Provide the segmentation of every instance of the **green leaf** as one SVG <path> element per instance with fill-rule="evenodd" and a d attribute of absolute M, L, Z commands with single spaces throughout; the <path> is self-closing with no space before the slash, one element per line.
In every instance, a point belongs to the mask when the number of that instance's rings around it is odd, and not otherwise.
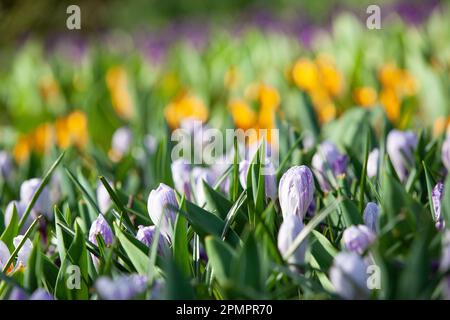
<path fill-rule="evenodd" d="M 235 260 L 236 254 L 234 250 L 226 243 L 219 238 L 214 236 L 207 236 L 205 239 L 205 247 L 208 257 L 209 263 L 211 264 L 215 277 L 222 286 L 223 286 L 230 281 L 231 273 L 231 269 Z"/>
<path fill-rule="evenodd" d="M 208 235 L 213 235 L 219 237 L 221 236 L 225 226 L 225 222 L 213 214 L 203 209 L 188 201 L 186 201 L 186 211 L 180 209 L 180 214 L 183 214 L 201 238 L 205 238 Z M 240 244 L 240 239 L 238 235 L 230 228 L 225 236 L 225 240 L 234 247 Z"/>
<path fill-rule="evenodd" d="M 148 274 L 149 270 L 150 262 L 148 255 L 148 248 L 143 244 L 139 241 L 128 234 L 124 232 L 115 224 L 114 225 L 117 237 L 120 243 L 131 262 L 134 267 L 138 273 L 143 275 Z"/>
<path fill-rule="evenodd" d="M 10 251 L 14 250 L 13 239 L 18 233 L 19 230 L 18 225 L 18 215 L 16 206 L 14 204 L 13 208 L 13 212 L 10 223 L 9 224 L 2 234 L 0 238 L 0 240 L 4 242 L 6 244 Z"/>
<path fill-rule="evenodd" d="M 177 264 L 179 269 L 183 272 L 185 276 L 190 276 L 192 273 L 192 268 L 189 250 L 188 249 L 187 228 L 187 224 L 186 220 L 183 216 L 178 214 L 176 220 L 174 230 L 173 251 L 174 259 Z"/>

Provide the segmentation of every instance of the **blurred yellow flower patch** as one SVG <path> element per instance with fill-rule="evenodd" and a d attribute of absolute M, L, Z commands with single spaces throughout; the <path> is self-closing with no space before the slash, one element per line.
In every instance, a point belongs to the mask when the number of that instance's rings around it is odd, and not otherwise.
<path fill-rule="evenodd" d="M 128 78 L 126 72 L 124 68 L 120 66 L 116 66 L 110 68 L 107 72 L 106 77 L 106 81 L 111 97 L 111 101 L 114 109 L 117 114 L 124 119 L 128 120 L 133 117 L 134 113 L 134 107 L 131 95 L 130 94 L 128 84 Z"/>
<path fill-rule="evenodd" d="M 186 92 L 183 92 L 170 103 L 165 107 L 164 113 L 166 120 L 168 124 L 171 129 L 175 129 L 179 127 L 183 119 L 192 118 L 204 122 L 208 119 L 208 110 L 202 100 L 197 97 Z"/>

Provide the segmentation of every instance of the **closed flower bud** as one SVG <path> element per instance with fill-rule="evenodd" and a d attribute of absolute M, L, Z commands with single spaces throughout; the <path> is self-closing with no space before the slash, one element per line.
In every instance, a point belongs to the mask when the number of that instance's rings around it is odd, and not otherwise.
<path fill-rule="evenodd" d="M 129 300 L 134 298 L 145 291 L 147 287 L 147 278 L 144 276 L 133 274 L 129 275 L 123 275 L 118 277 L 114 279 L 111 279 L 105 276 L 100 277 L 95 283 L 95 287 L 100 297 L 105 300 Z"/>
<path fill-rule="evenodd" d="M 18 220 L 20 221 L 26 209 L 26 205 L 21 202 L 14 200 L 12 200 L 6 207 L 4 220 L 5 226 L 8 226 L 12 218 L 14 206 L 15 206 L 18 216 Z M 27 229 L 31 223 L 32 222 L 32 218 L 30 215 L 25 225 L 27 225 Z"/>
<path fill-rule="evenodd" d="M 447 171 L 450 171 L 450 134 L 447 134 L 446 138 L 442 146 L 442 161 Z"/>
<path fill-rule="evenodd" d="M 50 194 L 47 185 L 42 191 L 39 196 L 33 207 L 33 211 L 35 215 L 39 214 L 43 214 L 50 218 L 52 217 Z M 27 206 L 31 201 L 41 182 L 41 179 L 37 178 L 34 178 L 23 182 L 20 189 L 20 202 Z"/>
<path fill-rule="evenodd" d="M 346 229 L 343 233 L 342 239 L 345 247 L 348 251 L 354 252 L 361 255 L 375 239 L 375 235 L 367 226 L 363 225 L 358 225 L 356 226 L 352 225 Z"/>
<path fill-rule="evenodd" d="M 17 259 L 16 264 L 17 267 L 25 267 L 27 266 L 29 257 L 33 249 L 33 244 L 30 239 L 26 239 L 23 245 L 19 251 L 17 255 Z M 16 236 L 13 240 L 13 243 L 14 247 L 17 247 L 23 239 L 23 235 L 18 235 L 20 236 Z"/>
<path fill-rule="evenodd" d="M 405 182 L 414 163 L 413 152 L 417 145 L 417 138 L 415 134 L 411 131 L 406 131 L 392 130 L 387 137 L 387 152 L 400 181 Z"/>
<path fill-rule="evenodd" d="M 108 223 L 102 214 L 99 214 L 98 218 L 92 223 L 89 233 L 89 241 L 97 245 L 97 235 L 101 236 L 106 246 L 112 245 L 114 237 L 112 230 L 109 225 Z"/>
<path fill-rule="evenodd" d="M 367 204 L 363 214 L 363 217 L 365 225 L 374 233 L 378 233 L 378 228 L 379 212 L 380 210 L 377 204 L 373 202 L 372 202 L 367 203 Z"/>
<path fill-rule="evenodd" d="M 112 150 L 119 156 L 123 156 L 124 154 L 128 153 L 131 147 L 133 140 L 133 136 L 132 132 L 129 128 L 125 127 L 124 127 L 117 129 L 114 133 L 112 138 L 111 145 Z"/>
<path fill-rule="evenodd" d="M 141 225 L 138 230 L 136 237 L 136 239 L 137 239 L 148 247 L 151 247 L 155 236 L 156 228 L 155 226 L 149 226 L 145 227 Z M 158 243 L 157 247 L 160 254 L 163 253 L 167 245 L 166 239 L 161 235 L 159 235 Z"/>
<path fill-rule="evenodd" d="M 13 162 L 11 156 L 5 151 L 0 151 L 0 179 L 8 180 L 11 175 L 11 173 L 13 166 Z"/>
<path fill-rule="evenodd" d="M 191 167 L 187 161 L 182 158 L 180 158 L 172 162 L 171 166 L 172 176 L 174 182 L 175 188 L 181 195 L 185 195 L 187 199 L 191 200 L 191 194 L 190 175 Z"/>
<path fill-rule="evenodd" d="M 335 289 L 337 294 L 346 299 L 362 299 L 367 298 L 369 292 L 366 281 L 367 281 L 366 264 L 360 256 L 353 252 L 340 252 L 335 258 L 332 266 L 330 270 L 330 279 Z"/>
<path fill-rule="evenodd" d="M 33 293 L 30 298 L 30 300 L 54 300 L 53 296 L 51 295 L 45 290 L 41 288 L 37 288 Z"/>
<path fill-rule="evenodd" d="M 374 148 L 369 154 L 367 164 L 367 176 L 371 178 L 376 176 L 378 171 L 379 165 L 379 150 L 378 148 Z"/>
<path fill-rule="evenodd" d="M 0 270 L 3 270 L 4 266 L 7 262 L 10 256 L 10 252 L 8 248 L 4 242 L 0 240 Z"/>
<path fill-rule="evenodd" d="M 432 191 L 432 201 L 434 209 L 435 225 L 438 230 L 442 230 L 445 226 L 445 222 L 441 214 L 441 203 L 444 193 L 444 185 L 442 182 L 438 182 Z"/>
<path fill-rule="evenodd" d="M 208 205 L 207 200 L 206 191 L 203 182 L 204 182 L 212 187 L 214 183 L 214 178 L 213 174 L 210 169 L 199 167 L 195 167 L 192 171 L 192 175 L 196 202 L 199 206 L 203 206 Z"/>
<path fill-rule="evenodd" d="M 313 176 L 311 170 L 306 166 L 294 166 L 284 173 L 280 181 L 278 194 L 282 213 L 285 220 L 288 215 L 297 215 L 302 221 L 313 199 L 314 191 L 315 187 L 314 186 Z"/>
<path fill-rule="evenodd" d="M 331 190 L 328 175 L 329 171 L 335 178 L 342 175 L 346 173 L 347 170 L 348 158 L 347 156 L 340 153 L 335 144 L 329 141 L 323 141 L 319 146 L 317 151 L 314 155 L 312 159 L 312 166 L 315 171 L 320 185 L 323 191 L 327 192 Z"/>
<path fill-rule="evenodd" d="M 144 138 L 144 145 L 147 151 L 150 155 L 154 154 L 156 152 L 157 144 L 157 140 L 153 135 L 147 134 Z"/>
<path fill-rule="evenodd" d="M 97 202 L 101 213 L 105 214 L 110 208 L 112 204 L 112 201 L 109 194 L 107 190 L 101 181 L 99 181 L 97 185 L 96 195 L 97 199 Z M 109 181 L 108 182 L 110 185 Z"/>
<path fill-rule="evenodd" d="M 173 228 L 175 221 L 176 217 L 176 213 L 178 210 L 178 205 L 175 194 L 174 190 L 168 186 L 162 183 L 161 182 L 157 189 L 152 190 L 149 195 L 148 200 L 147 207 L 149 215 L 154 224 L 160 227 L 160 232 L 164 235 L 171 241 L 173 234 Z"/>
<path fill-rule="evenodd" d="M 301 219 L 296 215 L 290 214 L 284 218 L 283 222 L 280 227 L 278 234 L 278 248 L 281 254 L 285 256 L 298 235 L 303 230 L 304 226 Z M 297 248 L 294 252 L 288 259 L 288 263 L 293 264 L 303 264 L 307 247 L 306 241 L 303 241 Z"/>
<path fill-rule="evenodd" d="M 14 287 L 11 292 L 8 299 L 11 300 L 17 301 L 21 301 L 28 300 L 28 296 L 26 292 L 22 289 L 18 287 Z"/>
<path fill-rule="evenodd" d="M 265 164 L 262 168 L 264 177 L 265 187 L 265 195 L 266 199 L 270 199 L 275 200 L 277 197 L 277 190 L 276 171 L 274 166 L 271 161 L 267 159 Z M 239 179 L 241 184 L 245 189 L 247 186 L 247 179 L 248 171 L 250 164 L 249 160 L 242 160 L 239 165 Z"/>

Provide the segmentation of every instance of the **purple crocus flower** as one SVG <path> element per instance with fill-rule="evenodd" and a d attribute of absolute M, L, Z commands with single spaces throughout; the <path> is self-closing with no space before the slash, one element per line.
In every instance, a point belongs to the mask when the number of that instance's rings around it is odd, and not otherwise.
<path fill-rule="evenodd" d="M 332 266 L 330 270 L 330 279 L 338 295 L 345 299 L 363 299 L 368 297 L 368 289 L 366 281 L 367 277 L 366 270 L 367 267 L 363 259 L 357 254 L 353 252 L 348 252 L 342 251 L 335 258 Z"/>
<path fill-rule="evenodd" d="M 300 217 L 294 214 L 290 214 L 285 217 L 283 222 L 280 227 L 278 234 L 278 248 L 281 254 L 285 256 L 298 235 L 303 230 L 304 226 Z M 307 244 L 305 240 L 297 248 L 294 252 L 288 259 L 288 263 L 293 264 L 302 264 L 304 261 Z"/>
<path fill-rule="evenodd" d="M 367 164 L 367 176 L 370 178 L 374 177 L 377 175 L 379 166 L 379 150 L 378 148 L 374 148 L 369 154 Z"/>
<path fill-rule="evenodd" d="M 89 233 L 89 241 L 97 245 L 97 235 L 100 235 L 105 243 L 106 247 L 112 244 L 113 243 L 114 235 L 108 223 L 102 214 L 99 214 L 98 218 L 92 223 Z"/>
<path fill-rule="evenodd" d="M 432 201 L 434 209 L 434 215 L 436 223 L 435 222 L 436 227 L 438 230 L 442 230 L 445 226 L 445 222 L 441 214 L 441 203 L 444 193 L 444 185 L 442 182 L 438 182 L 435 186 L 432 191 Z"/>
<path fill-rule="evenodd" d="M 190 175 L 191 167 L 187 161 L 183 158 L 179 158 L 172 162 L 171 167 L 172 175 L 175 187 L 176 190 L 182 195 L 184 194 L 189 201 L 191 198 L 191 194 Z"/>
<path fill-rule="evenodd" d="M 144 226 L 140 225 L 137 233 L 136 238 L 137 239 L 148 247 L 151 247 L 155 236 L 156 228 L 155 226 Z M 166 239 L 161 235 L 159 235 L 157 249 L 160 254 L 163 253 L 167 245 Z"/>
<path fill-rule="evenodd" d="M 54 297 L 45 290 L 41 288 L 37 288 L 33 293 L 30 298 L 30 300 L 54 300 Z"/>
<path fill-rule="evenodd" d="M 21 301 L 28 300 L 28 296 L 26 292 L 22 289 L 17 287 L 14 287 L 11 292 L 8 299 L 11 300 L 17 301 Z"/>
<path fill-rule="evenodd" d="M 7 262 L 10 257 L 10 252 L 8 248 L 4 242 L 0 240 L 0 269 L 3 270 L 4 266 Z"/>
<path fill-rule="evenodd" d="M 367 226 L 363 225 L 359 225 L 355 226 L 353 225 L 344 230 L 342 238 L 345 248 L 349 251 L 362 255 L 367 248 L 375 239 L 375 235 Z"/>
<path fill-rule="evenodd" d="M 417 137 L 415 133 L 411 131 L 406 131 L 392 130 L 387 137 L 387 152 L 389 156 L 400 181 L 405 182 L 409 175 L 410 170 L 414 163 L 413 152 L 417 145 Z"/>
<path fill-rule="evenodd" d="M 157 145 L 157 138 L 150 134 L 146 134 L 144 138 L 144 145 L 149 154 L 153 155 L 156 151 Z"/>
<path fill-rule="evenodd" d="M 376 203 L 372 202 L 367 203 L 367 204 L 363 214 L 364 223 L 374 234 L 378 233 L 378 222 L 380 210 L 379 206 Z"/>
<path fill-rule="evenodd" d="M 151 219 L 155 225 L 159 225 L 161 233 L 167 237 L 171 241 L 173 233 L 173 228 L 175 221 L 176 217 L 176 213 L 178 210 L 178 205 L 175 194 L 174 190 L 168 186 L 162 183 L 161 182 L 157 189 L 152 190 L 149 195 L 147 205 L 148 212 Z"/>
<path fill-rule="evenodd" d="M 95 284 L 95 287 L 99 295 L 102 299 L 109 300 L 127 300 L 135 298 L 137 295 L 141 294 L 146 290 L 147 286 L 147 278 L 144 276 L 134 274 L 130 275 L 122 275 L 114 279 L 103 276 L 98 279 Z"/>
<path fill-rule="evenodd" d="M 12 200 L 14 201 L 9 202 L 6 208 L 5 213 L 4 220 L 5 226 L 8 226 L 12 218 L 14 206 L 15 206 L 18 216 L 19 222 L 22 217 L 26 209 L 26 204 L 23 203 L 16 200 Z M 28 226 L 24 229 L 26 230 L 32 222 L 33 219 L 30 215 L 25 225 L 27 225 Z"/>
<path fill-rule="evenodd" d="M 347 170 L 348 158 L 346 155 L 340 153 L 335 144 L 329 141 L 323 141 L 319 146 L 317 151 L 314 155 L 312 161 L 312 166 L 314 169 L 320 185 L 323 191 L 326 192 L 331 190 L 331 188 L 328 180 L 328 176 L 327 172 L 330 171 L 335 178 L 345 174 Z"/>
<path fill-rule="evenodd" d="M 307 166 L 301 165 L 303 166 L 294 166 L 284 173 L 280 181 L 279 188 L 279 197 L 280 205 L 284 220 L 288 215 L 297 215 L 302 221 L 310 205 L 313 200 L 314 188 L 315 190 L 312 172 Z"/>
<path fill-rule="evenodd" d="M 213 186 L 214 182 L 214 175 L 211 170 L 206 168 L 200 167 L 195 167 L 192 171 L 192 176 L 194 187 L 195 196 L 196 202 L 199 206 L 208 206 L 207 199 L 206 191 L 204 187 L 203 182 L 207 183 L 208 185 Z"/>
<path fill-rule="evenodd" d="M 97 201 L 99 208 L 102 213 L 106 213 L 110 208 L 112 204 L 112 201 L 109 194 L 107 190 L 101 181 L 99 181 L 97 185 L 96 194 Z M 107 182 L 111 185 L 110 181 Z"/>
<path fill-rule="evenodd" d="M 266 199 L 271 199 L 274 201 L 277 197 L 277 188 L 276 173 L 275 168 L 271 161 L 267 159 L 265 164 L 263 167 L 263 171 L 265 187 L 265 193 Z M 247 186 L 247 178 L 250 162 L 244 159 L 240 162 L 239 167 L 239 179 L 241 184 L 245 189 Z"/>
<path fill-rule="evenodd" d="M 13 166 L 13 162 L 11 157 L 8 152 L 4 151 L 0 151 L 0 178 L 7 180 L 9 179 Z"/>
<path fill-rule="evenodd" d="M 125 127 L 121 127 L 115 131 L 112 137 L 111 146 L 113 151 L 117 153 L 120 156 L 122 156 L 130 151 L 131 146 L 133 141 L 133 136 L 132 132 L 129 128 Z"/>
<path fill-rule="evenodd" d="M 49 218 L 52 218 L 51 202 L 50 197 L 50 193 L 47 185 L 42 191 L 34 205 L 33 209 L 33 213 L 36 215 L 40 213 L 45 215 Z M 22 183 L 20 190 L 20 202 L 26 205 L 30 203 L 42 180 L 38 178 L 32 178 L 34 179 L 27 180 Z"/>
<path fill-rule="evenodd" d="M 442 161 L 447 171 L 450 171 L 450 134 L 447 134 L 446 138 L 442 146 Z"/>

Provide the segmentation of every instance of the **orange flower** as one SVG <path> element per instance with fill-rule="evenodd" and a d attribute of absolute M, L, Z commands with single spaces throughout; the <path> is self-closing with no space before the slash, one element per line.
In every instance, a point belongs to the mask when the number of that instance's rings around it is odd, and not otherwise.
<path fill-rule="evenodd" d="M 320 76 L 321 81 L 323 85 L 329 94 L 334 97 L 338 96 L 342 93 L 343 89 L 343 79 L 342 75 L 336 67 L 334 62 L 332 58 L 326 55 L 319 55 L 316 59 L 316 64 L 318 68 Z"/>
<path fill-rule="evenodd" d="M 106 83 L 111 95 L 112 104 L 114 109 L 119 116 L 125 119 L 130 119 L 134 114 L 134 108 L 131 95 L 130 96 L 128 85 L 128 80 L 126 72 L 124 68 L 120 66 L 116 66 L 109 69 L 106 76 Z"/>
<path fill-rule="evenodd" d="M 359 105 L 364 107 L 368 107 L 372 106 L 376 103 L 377 99 L 377 92 L 371 87 L 362 87 L 354 89 L 353 98 L 355 102 Z"/>
<path fill-rule="evenodd" d="M 435 120 L 433 128 L 433 134 L 434 136 L 438 136 L 441 134 L 445 131 L 447 131 L 447 134 L 450 134 L 450 117 L 446 117 L 448 118 L 441 116 L 443 117 L 439 117 Z"/>
<path fill-rule="evenodd" d="M 311 60 L 304 58 L 300 58 L 295 64 L 292 70 L 292 78 L 295 84 L 301 89 L 306 91 L 310 91 L 315 89 L 319 84 L 319 72 L 317 66 Z"/>
<path fill-rule="evenodd" d="M 392 122 L 396 122 L 398 119 L 400 115 L 400 101 L 395 91 L 392 89 L 386 88 L 388 89 L 383 89 L 380 94 L 380 101 L 381 103 L 384 107 L 386 111 L 388 117 Z"/>
<path fill-rule="evenodd" d="M 179 97 L 172 102 L 167 105 L 164 112 L 165 117 L 171 129 L 174 129 L 179 127 L 182 120 L 187 118 L 191 118 L 196 119 L 202 121 L 206 121 L 208 117 L 208 110 L 201 99 L 189 94 L 184 93 Z"/>
<path fill-rule="evenodd" d="M 56 140 L 59 147 L 64 149 L 72 145 L 74 145 L 81 149 L 85 147 L 87 143 L 88 137 L 87 117 L 83 112 L 79 111 L 74 111 L 64 118 L 60 118 L 56 121 L 55 125 L 56 133 Z"/>
<path fill-rule="evenodd" d="M 242 100 L 232 100 L 229 106 L 233 119 L 235 123 L 236 127 L 246 130 L 254 127 L 256 123 L 257 117 L 256 113 Z"/>
<path fill-rule="evenodd" d="M 52 144 L 53 144 L 54 135 L 54 131 L 53 126 L 49 123 L 45 123 L 39 126 L 38 126 L 33 135 L 34 145 L 34 149 L 41 154 L 47 152 Z"/>
<path fill-rule="evenodd" d="M 13 153 L 15 159 L 17 163 L 22 163 L 26 160 L 27 160 L 31 152 L 31 150 L 32 142 L 28 136 L 22 135 L 24 136 L 19 137 L 19 138 L 14 148 Z"/>

